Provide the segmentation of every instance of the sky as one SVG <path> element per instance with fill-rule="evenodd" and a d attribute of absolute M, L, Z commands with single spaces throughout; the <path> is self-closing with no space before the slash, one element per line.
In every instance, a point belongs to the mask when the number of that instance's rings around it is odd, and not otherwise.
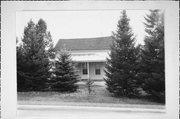
<path fill-rule="evenodd" d="M 100 10 L 96 11 L 21 11 L 16 13 L 16 36 L 20 39 L 22 38 L 24 29 L 27 25 L 31 18 L 36 24 L 41 17 L 47 24 L 47 29 L 51 34 L 55 45 L 59 39 L 80 38 L 84 38 L 101 37 L 108 36 L 112 35 L 112 31 L 116 31 L 117 27 L 118 20 L 120 19 L 121 11 L 121 10 Z M 127 10 L 127 15 L 130 19 L 130 25 L 134 34 L 135 34 L 136 38 L 137 44 L 143 44 L 144 42 L 144 38 L 145 34 L 144 29 L 145 28 L 143 22 L 145 22 L 144 19 L 145 15 L 150 11 L 146 10 Z"/>

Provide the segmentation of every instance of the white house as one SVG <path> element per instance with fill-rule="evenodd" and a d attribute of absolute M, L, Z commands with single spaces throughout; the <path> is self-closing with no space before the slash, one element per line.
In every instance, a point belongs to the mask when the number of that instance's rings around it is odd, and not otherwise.
<path fill-rule="evenodd" d="M 60 39 L 57 43 L 55 47 L 56 51 L 57 51 L 64 47 L 70 52 L 72 57 L 71 57 L 73 61 L 77 63 L 77 67 L 79 75 L 81 79 L 88 79 L 90 78 L 92 80 L 103 80 L 104 76 L 105 78 L 105 73 L 104 73 L 106 58 L 108 57 L 108 53 L 110 50 L 110 46 L 112 43 L 112 37 L 108 36 L 110 37 L 106 37 L 88 38 L 70 39 Z"/>

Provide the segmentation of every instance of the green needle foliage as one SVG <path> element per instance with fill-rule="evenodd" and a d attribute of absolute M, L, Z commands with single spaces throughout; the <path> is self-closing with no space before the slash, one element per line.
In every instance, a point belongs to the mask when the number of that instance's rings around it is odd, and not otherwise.
<path fill-rule="evenodd" d="M 136 68 L 138 56 L 138 50 L 135 46 L 135 39 L 129 24 L 130 19 L 128 18 L 125 10 L 123 10 L 119 22 L 118 20 L 117 31 L 115 32 L 113 32 L 113 36 L 112 36 L 114 40 L 112 45 L 111 47 L 111 51 L 109 55 L 110 57 L 111 58 L 107 59 L 105 74 L 106 74 L 106 78 L 104 79 L 106 83 L 107 87 L 108 90 L 116 96 L 131 96 L 136 95 L 138 91 L 136 89 L 136 77 L 135 79 L 136 72 Z"/>
<path fill-rule="evenodd" d="M 141 60 L 140 67 L 138 75 L 142 82 L 142 87 L 146 92 L 147 93 L 155 99 L 159 101 L 164 102 L 165 100 L 165 73 L 164 54 L 164 27 L 163 14 L 158 10 L 150 10 L 150 14 L 145 17 L 146 22 L 144 23 L 146 28 L 145 29 L 145 30 L 147 34 L 144 41 L 145 41 L 145 44 L 141 54 Z"/>
<path fill-rule="evenodd" d="M 51 90 L 55 91 L 64 92 L 72 92 L 76 91 L 78 87 L 76 83 L 77 83 L 78 79 L 77 70 L 76 72 L 75 66 L 71 59 L 71 55 L 64 49 L 62 49 L 59 53 L 59 55 L 56 60 L 54 66 L 55 66 L 53 71 L 54 75 L 54 77 L 51 82 Z"/>
<path fill-rule="evenodd" d="M 44 89 L 46 84 L 45 84 L 48 79 L 49 79 L 51 74 L 50 73 L 49 71 L 51 67 L 50 66 L 50 60 L 49 60 L 52 55 L 52 51 L 53 45 L 51 37 L 50 32 L 47 31 L 47 26 L 44 20 L 42 19 L 40 19 L 36 25 L 32 20 L 29 21 L 27 26 L 24 29 L 24 34 L 22 40 L 22 44 L 19 46 L 17 46 L 17 82 L 18 91 L 40 91 Z"/>

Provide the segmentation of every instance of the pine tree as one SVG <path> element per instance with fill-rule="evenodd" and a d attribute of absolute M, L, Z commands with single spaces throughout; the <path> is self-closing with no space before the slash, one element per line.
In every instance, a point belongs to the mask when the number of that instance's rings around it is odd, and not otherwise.
<path fill-rule="evenodd" d="M 28 83 L 25 83 L 25 79 L 24 78 L 21 74 L 21 71 L 25 68 L 24 65 L 25 67 L 24 63 L 25 65 L 25 60 L 24 56 L 23 49 L 22 45 L 20 45 L 16 47 L 17 51 L 16 54 L 17 52 L 17 87 L 18 91 L 27 90 L 29 88 L 26 84 Z M 18 44 L 18 41 L 17 42 Z"/>
<path fill-rule="evenodd" d="M 37 91 L 44 90 L 46 81 L 50 78 L 50 73 L 49 71 L 51 67 L 50 66 L 50 62 L 49 60 L 52 53 L 52 45 L 53 47 L 51 36 L 49 32 L 47 30 L 47 26 L 44 20 L 40 19 L 36 25 L 31 19 L 28 23 L 27 27 L 25 27 L 24 31 L 24 35 L 22 39 L 22 45 L 18 48 L 17 49 L 17 56 L 18 54 L 17 61 L 17 71 L 18 75 L 17 79 L 19 83 L 20 81 L 23 88 L 22 89 L 19 85 L 18 87 L 19 89 L 17 90 L 26 91 L 30 91 L 28 90 Z M 23 58 L 23 62 L 21 62 L 22 60 Z"/>
<path fill-rule="evenodd" d="M 159 10 L 150 10 L 150 15 L 147 15 L 145 18 L 146 21 L 145 26 L 146 26 L 145 30 L 147 34 L 144 41 L 145 41 L 145 44 L 143 50 L 142 48 L 142 53 L 140 65 L 140 69 L 138 75 L 139 79 L 140 77 L 142 81 L 142 88 L 155 99 L 156 99 L 163 102 L 165 101 L 165 77 L 164 51 L 164 30 L 163 15 L 162 13 L 161 15 Z"/>
<path fill-rule="evenodd" d="M 123 9 L 122 14 L 120 20 L 118 21 L 117 30 L 116 32 L 113 32 L 113 36 L 112 36 L 114 40 L 112 45 L 110 55 L 109 53 L 110 58 L 108 59 L 107 60 L 105 74 L 106 72 L 106 76 L 105 80 L 107 87 L 108 90 L 116 96 L 131 96 L 136 94 L 137 92 L 136 87 L 136 77 L 135 79 L 136 71 L 137 60 L 138 54 L 138 50 L 135 46 L 135 39 L 129 24 L 130 19 L 127 17 L 125 9 L 124 11 Z"/>
<path fill-rule="evenodd" d="M 71 59 L 71 55 L 66 51 L 68 50 L 63 49 L 59 52 L 59 56 L 58 56 L 56 61 L 55 62 L 54 73 L 54 77 L 52 81 L 51 82 L 51 90 L 55 91 L 66 92 L 72 92 L 76 91 L 78 87 L 76 83 L 77 83 L 78 79 L 78 75 L 75 73 L 77 73 L 75 68 L 75 64 L 73 63 Z"/>

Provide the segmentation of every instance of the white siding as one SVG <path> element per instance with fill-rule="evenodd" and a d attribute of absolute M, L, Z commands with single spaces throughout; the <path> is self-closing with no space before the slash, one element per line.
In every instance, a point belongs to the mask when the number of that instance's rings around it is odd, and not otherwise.
<path fill-rule="evenodd" d="M 103 62 L 92 62 L 94 63 L 90 63 L 90 77 L 93 81 L 95 79 L 96 80 L 100 80 L 98 79 L 103 80 L 105 73 L 104 75 L 104 71 L 105 63 Z M 100 75 L 96 75 L 95 72 L 96 67 L 97 63 L 100 67 Z"/>

